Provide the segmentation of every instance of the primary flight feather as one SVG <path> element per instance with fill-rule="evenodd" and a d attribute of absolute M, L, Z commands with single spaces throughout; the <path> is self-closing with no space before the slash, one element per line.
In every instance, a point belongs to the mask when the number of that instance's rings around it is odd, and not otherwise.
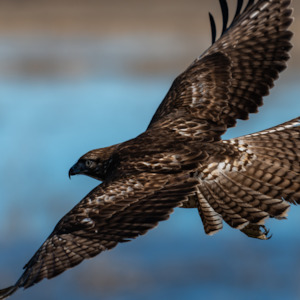
<path fill-rule="evenodd" d="M 247 119 L 249 114 L 256 112 L 281 71 L 285 69 L 291 47 L 290 40 L 293 34 L 287 29 L 292 22 L 290 0 L 250 0 L 244 5 L 243 0 L 237 0 L 237 9 L 232 22 L 228 26 L 228 8 L 225 0 L 220 0 L 223 16 L 223 26 L 220 38 L 216 40 L 216 28 L 214 20 L 210 14 L 213 45 L 198 58 L 181 74 L 174 81 L 170 89 L 154 115 L 146 131 L 134 139 L 110 147 L 93 150 L 82 156 L 70 170 L 69 175 L 84 174 L 103 181 L 60 220 L 50 235 L 24 268 L 24 272 L 16 284 L 0 291 L 0 300 L 8 297 L 19 288 L 28 288 L 44 278 L 51 278 L 89 258 L 145 233 L 157 225 L 159 221 L 166 220 L 175 207 L 197 208 L 207 234 L 213 234 L 222 229 L 223 220 L 231 226 L 254 238 L 265 239 L 269 237 L 263 222 L 269 217 L 280 219 L 285 217 L 291 204 L 300 203 L 300 117 L 265 131 L 229 140 L 221 140 L 221 135 L 239 119 Z"/>

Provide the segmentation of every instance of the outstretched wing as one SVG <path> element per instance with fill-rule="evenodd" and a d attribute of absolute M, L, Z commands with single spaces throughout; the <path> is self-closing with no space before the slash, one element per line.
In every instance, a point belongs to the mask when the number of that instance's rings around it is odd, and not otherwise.
<path fill-rule="evenodd" d="M 185 119 L 195 118 L 204 123 L 213 131 L 217 128 L 216 140 L 226 129 L 235 125 L 237 119 L 247 119 L 249 113 L 257 112 L 258 106 L 263 105 L 262 98 L 268 94 L 279 74 L 286 66 L 286 62 L 289 58 L 288 52 L 292 46 L 289 42 L 293 34 L 287 30 L 292 22 L 290 4 L 290 0 L 259 0 L 256 4 L 251 0 L 241 14 L 242 1 L 239 0 L 236 14 L 231 25 L 227 28 L 228 12 L 226 0 L 220 0 L 222 8 L 224 22 L 222 35 L 201 57 L 197 59 L 180 75 L 176 78 L 165 98 L 157 110 L 150 123 L 149 128 L 160 123 L 172 122 L 180 117 L 182 121 L 182 127 L 187 126 Z M 213 41 L 215 40 L 215 26 L 212 17 Z M 223 130 L 219 131 L 221 126 Z"/>
<path fill-rule="evenodd" d="M 223 147 L 232 149 L 236 154 L 229 156 L 220 156 L 219 162 L 216 156 L 200 172 L 201 181 L 198 187 L 198 208 L 207 234 L 213 234 L 222 228 L 222 219 L 231 226 L 242 230 L 246 228 L 245 234 L 249 233 L 248 229 L 256 228 L 257 238 L 260 234 L 258 225 L 263 225 L 266 218 L 270 217 L 279 218 L 284 218 L 291 204 L 300 204 L 300 117 L 267 130 L 225 141 L 220 142 Z"/>
<path fill-rule="evenodd" d="M 125 242 L 145 233 L 150 229 L 156 226 L 158 222 L 168 218 L 174 207 L 178 206 L 189 195 L 193 192 L 196 181 L 187 175 L 178 175 L 174 176 L 163 174 L 142 174 L 135 177 L 119 180 L 109 183 L 104 183 L 98 186 L 67 214 L 62 218 L 49 237 L 26 265 L 24 273 L 14 286 L 0 291 L 0 299 L 7 297 L 21 287 L 27 288 L 45 278 L 51 278 L 78 264 L 83 260 L 94 256 L 105 250 L 111 249 L 121 242 Z"/>

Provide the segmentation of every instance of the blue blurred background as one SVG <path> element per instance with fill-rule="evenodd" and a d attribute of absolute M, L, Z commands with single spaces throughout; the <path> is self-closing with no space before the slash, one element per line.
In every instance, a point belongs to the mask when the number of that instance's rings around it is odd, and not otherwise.
<path fill-rule="evenodd" d="M 68 180 L 67 173 L 71 165 L 84 153 L 95 148 L 103 147 L 135 137 L 146 128 L 155 110 L 171 85 L 172 80 L 210 45 L 210 31 L 207 12 L 211 11 L 220 20 L 218 1 L 183 0 L 125 1 L 66 0 L 38 1 L 0 0 L 0 7 L 0 214 L 0 288 L 14 283 L 21 274 L 21 267 L 28 261 L 62 216 L 99 183 L 95 180 L 80 175 Z M 144 236 L 88 261 L 50 281 L 45 280 L 34 287 L 17 293 L 13 299 L 102 299 L 115 300 L 132 299 L 300 299 L 300 210 L 296 207 L 291 210 L 287 221 L 267 221 L 274 238 L 268 241 L 260 241 L 248 238 L 238 231 L 226 227 L 214 237 L 205 236 L 197 210 L 176 209 L 171 218 Z M 228 132 L 225 139 L 267 128 L 300 115 L 300 89 L 299 85 L 300 55 L 300 2 L 294 1 L 296 19 L 292 28 L 295 33 L 292 57 L 287 71 L 283 74 L 258 114 Z M 229 1 L 232 11 L 236 1 Z"/>

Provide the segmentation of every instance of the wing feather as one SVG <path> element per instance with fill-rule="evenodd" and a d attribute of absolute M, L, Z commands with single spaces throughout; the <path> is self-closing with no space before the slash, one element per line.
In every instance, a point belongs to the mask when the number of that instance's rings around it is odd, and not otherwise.
<path fill-rule="evenodd" d="M 174 81 L 169 91 L 154 115 L 148 128 L 152 128 L 155 124 L 165 123 L 167 119 L 174 120 L 179 116 L 188 119 L 193 118 L 210 122 L 211 132 L 216 128 L 224 127 L 223 132 L 218 131 L 214 140 L 218 139 L 227 128 L 235 125 L 237 119 L 247 119 L 249 114 L 255 112 L 263 103 L 262 98 L 268 94 L 280 72 L 286 68 L 286 61 L 290 58 L 288 53 L 292 46 L 290 42 L 292 35 L 288 28 L 292 22 L 290 5 L 290 1 L 268 0 L 249 1 L 245 9 L 241 12 L 242 1 L 238 2 L 236 14 L 231 25 L 227 27 L 228 12 L 226 1 L 220 1 L 223 13 L 223 28 L 221 37 L 199 58 L 180 75 Z M 215 24 L 211 16 L 212 35 L 214 41 L 215 33 Z"/>
<path fill-rule="evenodd" d="M 142 173 L 136 177 L 119 179 L 111 183 L 104 183 L 98 186 L 61 219 L 51 234 L 32 258 L 25 266 L 24 273 L 13 287 L 0 291 L 0 297 L 8 296 L 18 288 L 22 287 L 27 288 L 45 278 L 51 278 L 78 264 L 85 259 L 90 258 L 105 250 L 115 247 L 118 243 L 128 241 L 146 233 L 150 229 L 156 226 L 159 221 L 166 220 L 175 207 L 180 205 L 190 194 L 194 193 L 197 180 L 187 175 L 146 174 Z"/>

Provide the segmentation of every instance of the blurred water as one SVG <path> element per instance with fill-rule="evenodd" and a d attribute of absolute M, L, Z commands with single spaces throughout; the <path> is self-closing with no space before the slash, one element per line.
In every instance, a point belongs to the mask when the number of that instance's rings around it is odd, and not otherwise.
<path fill-rule="evenodd" d="M 79 176 L 69 181 L 67 174 L 69 167 L 84 153 L 92 149 L 107 146 L 133 137 L 145 130 L 152 115 L 170 86 L 172 78 L 160 77 L 137 77 L 125 76 L 120 78 L 95 76 L 78 80 L 54 79 L 27 80 L 23 79 L 1 80 L 0 85 L 0 171 L 0 277 L 1 287 L 12 284 L 21 273 L 21 268 L 27 261 L 63 215 L 97 184 L 95 180 Z M 90 260 L 50 281 L 45 280 L 36 286 L 24 292 L 18 292 L 14 299 L 137 299 L 254 299 L 299 299 L 300 295 L 299 222 L 297 207 L 290 212 L 289 220 L 280 222 L 269 221 L 274 238 L 266 242 L 251 239 L 227 227 L 214 237 L 205 236 L 197 211 L 176 209 L 169 221 L 161 223 L 157 228 L 135 241 L 119 246 L 115 249 Z M 266 100 L 261 112 L 246 122 L 239 122 L 239 126 L 225 134 L 227 138 L 253 132 L 288 120 L 299 115 L 300 108 L 298 83 L 290 77 L 285 77 Z"/>

